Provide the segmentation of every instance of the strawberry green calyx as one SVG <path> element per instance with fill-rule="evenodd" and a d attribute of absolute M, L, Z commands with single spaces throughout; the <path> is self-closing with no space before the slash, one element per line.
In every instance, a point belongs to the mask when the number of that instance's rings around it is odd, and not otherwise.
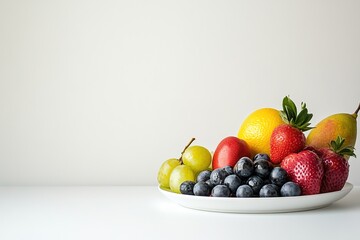
<path fill-rule="evenodd" d="M 285 96 L 282 103 L 283 110 L 279 112 L 284 122 L 304 132 L 313 128 L 314 127 L 310 127 L 310 120 L 312 119 L 313 115 L 314 114 L 309 113 L 305 103 L 301 103 L 301 110 L 298 115 L 296 106 L 294 102 L 287 96 Z"/>
<path fill-rule="evenodd" d="M 337 140 L 332 140 L 329 145 L 330 149 L 336 153 L 342 156 L 351 156 L 356 157 L 355 153 L 354 152 L 354 147 L 352 146 L 343 146 L 345 139 L 340 136 L 339 136 L 335 139 Z"/>

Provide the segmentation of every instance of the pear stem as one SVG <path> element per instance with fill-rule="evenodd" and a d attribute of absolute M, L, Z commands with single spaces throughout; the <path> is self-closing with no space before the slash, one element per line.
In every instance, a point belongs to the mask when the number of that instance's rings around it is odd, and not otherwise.
<path fill-rule="evenodd" d="M 192 143 L 194 140 L 195 142 L 195 138 L 192 138 L 188 144 L 186 145 L 181 153 L 181 155 L 179 159 L 181 165 L 182 164 L 183 164 L 182 158 L 183 154 L 186 150 Z"/>
<path fill-rule="evenodd" d="M 357 109 L 355 110 L 356 111 L 353 113 L 357 115 L 360 109 L 360 102 L 359 105 Z"/>

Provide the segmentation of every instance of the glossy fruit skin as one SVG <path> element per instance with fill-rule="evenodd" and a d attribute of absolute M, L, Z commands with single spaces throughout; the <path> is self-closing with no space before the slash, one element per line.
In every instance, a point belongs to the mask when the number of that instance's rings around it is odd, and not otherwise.
<path fill-rule="evenodd" d="M 268 184 L 264 185 L 260 190 L 259 193 L 259 197 L 278 197 L 280 195 L 278 189 L 278 187 L 276 185 L 272 184 Z"/>
<path fill-rule="evenodd" d="M 264 179 L 268 177 L 270 174 L 273 168 L 273 167 L 272 163 L 264 159 L 259 159 L 255 161 L 254 162 L 254 173 Z"/>
<path fill-rule="evenodd" d="M 357 134 L 357 124 L 356 117 L 357 119 L 357 114 L 338 113 L 327 117 L 319 122 L 314 129 L 311 130 L 308 135 L 306 140 L 306 144 L 313 147 L 317 149 L 323 148 L 327 148 L 330 141 L 335 139 L 338 135 L 345 139 L 344 145 L 349 146 L 355 146 Z"/>
<path fill-rule="evenodd" d="M 239 186 L 236 192 L 236 197 L 242 198 L 249 197 L 253 197 L 254 194 L 252 188 L 248 185 L 244 184 L 246 185 L 243 185 Z"/>
<path fill-rule="evenodd" d="M 252 160 L 250 158 L 246 157 L 242 157 L 235 165 L 232 171 L 242 179 L 245 179 L 249 177 L 253 174 L 254 170 L 254 164 Z"/>
<path fill-rule="evenodd" d="M 223 185 L 218 185 L 214 187 L 211 192 L 211 196 L 214 197 L 230 197 L 231 192 L 229 188 L 227 186 Z"/>
<path fill-rule="evenodd" d="M 215 186 L 216 185 L 218 185 L 223 184 L 225 179 L 228 175 L 228 174 L 223 168 L 219 168 L 212 171 L 210 177 L 210 183 Z"/>
<path fill-rule="evenodd" d="M 230 189 L 231 193 L 235 194 L 237 190 L 237 189 L 242 183 L 241 179 L 235 174 L 231 174 L 226 177 L 224 181 L 224 185 L 225 185 Z"/>
<path fill-rule="evenodd" d="M 316 194 L 320 193 L 320 190 L 324 173 L 322 161 L 317 154 L 309 150 L 305 150 L 298 153 L 294 153 L 289 155 L 283 159 L 281 163 L 281 167 L 285 169 L 289 176 L 289 180 L 299 184 L 303 195 L 309 195 Z"/>
<path fill-rule="evenodd" d="M 182 160 L 184 164 L 190 166 L 194 171 L 195 172 L 199 172 L 204 170 L 208 168 L 211 163 L 212 156 L 208 149 L 204 147 L 200 146 L 191 146 L 186 149 L 182 155 Z"/>
<path fill-rule="evenodd" d="M 178 193 L 180 193 L 180 186 L 183 182 L 188 181 L 195 181 L 195 175 L 193 171 L 189 166 L 185 165 L 180 165 L 176 167 L 175 167 L 171 173 L 169 181 L 170 188 L 173 192 Z"/>
<path fill-rule="evenodd" d="M 247 142 L 250 148 L 251 157 L 255 156 L 258 153 L 263 153 L 270 154 L 270 138 L 273 131 L 276 127 L 284 123 L 280 115 L 280 113 L 277 109 L 269 108 L 262 108 L 253 112 L 244 120 L 239 129 L 237 137 Z"/>
<path fill-rule="evenodd" d="M 342 156 L 338 154 L 327 148 L 319 149 L 320 154 L 319 154 L 323 162 L 324 168 L 324 176 L 322 182 L 321 189 L 321 193 L 337 191 L 341 190 L 344 186 L 348 178 L 349 172 L 349 165 L 348 161 Z"/>
<path fill-rule="evenodd" d="M 250 156 L 250 152 L 248 144 L 243 140 L 233 136 L 231 136 L 224 138 L 218 145 L 213 156 L 212 167 L 213 169 L 222 168 L 228 166 L 229 166 L 233 167 L 238 160 L 242 157 L 246 156 L 248 157 Z"/>
<path fill-rule="evenodd" d="M 180 192 L 183 194 L 190 195 L 194 195 L 193 190 L 195 183 L 196 182 L 190 181 L 187 181 L 183 182 L 180 186 Z"/>
<path fill-rule="evenodd" d="M 211 171 L 207 170 L 205 170 L 201 172 L 197 175 L 196 181 L 197 179 L 197 182 L 205 182 L 210 179 Z"/>
<path fill-rule="evenodd" d="M 249 177 L 246 183 L 252 188 L 254 195 L 258 195 L 260 190 L 264 184 L 264 180 L 260 177 L 256 175 L 252 175 L 254 176 Z"/>
<path fill-rule="evenodd" d="M 297 153 L 304 149 L 306 140 L 304 133 L 300 130 L 294 127 L 287 124 L 284 124 L 277 127 L 273 132 L 271 136 L 270 143 L 270 161 L 274 164 L 280 164 L 283 159 L 287 156 L 292 153 Z"/>
<path fill-rule="evenodd" d="M 229 175 L 234 174 L 233 169 L 233 167 L 229 166 L 227 166 L 223 168 L 227 173 Z"/>
<path fill-rule="evenodd" d="M 275 167 L 271 172 L 269 176 L 269 180 L 272 181 L 270 182 L 280 187 L 288 181 L 288 175 L 284 168 L 279 167 Z"/>
<path fill-rule="evenodd" d="M 171 158 L 173 159 L 169 159 L 163 162 L 159 169 L 157 179 L 160 186 L 166 188 L 170 188 L 169 183 L 170 175 L 174 168 L 180 165 L 180 161 L 178 159 L 174 158 Z"/>
<path fill-rule="evenodd" d="M 195 184 L 193 190 L 195 196 L 210 196 L 211 191 L 211 187 L 207 184 L 204 182 L 199 182 Z"/>
<path fill-rule="evenodd" d="M 253 161 L 260 160 L 258 159 L 263 159 L 269 161 L 270 161 L 270 158 L 268 154 L 263 153 L 259 153 L 257 154 L 253 157 Z"/>
<path fill-rule="evenodd" d="M 280 194 L 282 197 L 299 196 L 301 195 L 301 189 L 299 185 L 293 182 L 289 181 L 290 182 L 287 182 L 282 186 L 280 190 Z"/>

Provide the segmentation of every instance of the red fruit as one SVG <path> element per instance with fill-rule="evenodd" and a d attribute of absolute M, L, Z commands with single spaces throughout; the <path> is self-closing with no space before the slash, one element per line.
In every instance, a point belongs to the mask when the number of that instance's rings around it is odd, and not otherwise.
<path fill-rule="evenodd" d="M 275 164 L 279 164 L 285 157 L 292 153 L 297 153 L 305 148 L 306 139 L 302 131 L 290 125 L 285 124 L 279 126 L 275 128 L 271 136 L 270 143 L 270 156 L 271 162 Z"/>
<path fill-rule="evenodd" d="M 317 154 L 309 150 L 305 150 L 298 153 L 293 153 L 284 158 L 281 163 L 281 167 L 285 169 L 287 172 L 290 180 L 296 183 L 301 187 L 302 193 L 304 195 L 318 194 L 320 192 L 324 171 L 322 161 Z"/>
<path fill-rule="evenodd" d="M 345 140 L 339 136 L 335 141 L 331 141 L 330 145 L 330 149 L 328 148 L 323 148 L 318 151 L 323 161 L 324 169 L 324 175 L 321 188 L 321 192 L 323 193 L 337 191 L 341 190 L 345 184 L 349 174 L 349 165 L 348 160 L 344 158 L 344 155 L 355 156 L 353 151 L 353 147 L 347 147 L 343 148 L 342 146 Z"/>
<path fill-rule="evenodd" d="M 212 164 L 212 168 L 214 169 L 221 168 L 226 166 L 230 166 L 233 167 L 240 158 L 246 156 L 246 157 L 250 157 L 250 150 L 248 144 L 243 140 L 233 136 L 229 136 L 229 137 L 224 138 L 218 145 L 214 153 Z"/>
<path fill-rule="evenodd" d="M 305 137 L 304 132 L 311 129 L 309 121 L 310 121 L 313 115 L 308 113 L 306 106 L 303 102 L 301 105 L 301 110 L 298 115 L 296 106 L 292 100 L 288 97 L 284 97 L 282 105 L 283 105 L 283 109 L 280 113 L 282 118 L 286 124 L 285 125 L 281 125 L 274 129 L 270 138 L 270 158 L 271 162 L 275 164 L 279 164 L 286 156 L 292 153 L 297 153 L 304 149 L 306 141 Z"/>
<path fill-rule="evenodd" d="M 349 166 L 348 162 L 345 158 L 329 149 L 320 149 L 321 157 L 323 161 L 324 167 L 324 177 L 321 188 L 321 193 L 336 191 L 341 190 L 345 184 L 348 177 L 349 171 Z"/>
<path fill-rule="evenodd" d="M 320 154 L 319 150 L 311 146 L 304 146 L 306 147 L 302 150 L 308 150 L 312 151 L 318 155 L 320 158 Z"/>

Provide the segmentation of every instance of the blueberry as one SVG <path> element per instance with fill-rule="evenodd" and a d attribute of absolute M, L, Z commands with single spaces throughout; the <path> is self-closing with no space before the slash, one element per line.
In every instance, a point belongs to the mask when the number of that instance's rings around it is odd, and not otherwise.
<path fill-rule="evenodd" d="M 242 182 L 240 178 L 235 174 L 231 174 L 226 177 L 224 181 L 224 185 L 225 185 L 230 189 L 233 194 L 235 194 L 237 189 L 241 184 Z"/>
<path fill-rule="evenodd" d="M 254 176 L 249 177 L 246 183 L 253 189 L 254 195 L 257 195 L 264 184 L 264 180 L 260 177 L 256 175 L 252 175 Z"/>
<path fill-rule="evenodd" d="M 254 162 L 254 170 L 255 174 L 265 179 L 266 178 L 269 176 L 273 168 L 273 167 L 272 163 L 264 159 L 259 159 Z"/>
<path fill-rule="evenodd" d="M 215 185 L 216 184 L 212 184 L 210 180 L 210 179 L 204 182 L 209 185 L 210 189 L 212 189 Z"/>
<path fill-rule="evenodd" d="M 253 192 L 252 188 L 248 185 L 242 185 L 240 186 L 239 186 L 236 192 L 236 197 L 244 198 L 245 197 L 251 197 L 253 196 Z"/>
<path fill-rule="evenodd" d="M 299 185 L 295 183 L 290 181 L 291 182 L 286 182 L 281 188 L 280 192 L 281 196 L 287 197 L 288 196 L 300 196 L 301 194 L 301 189 Z"/>
<path fill-rule="evenodd" d="M 280 187 L 287 182 L 288 178 L 288 174 L 287 174 L 286 170 L 280 167 L 275 167 L 271 172 L 269 178 L 270 182 Z"/>
<path fill-rule="evenodd" d="M 195 183 L 196 182 L 190 181 L 187 181 L 183 182 L 180 186 L 180 192 L 183 194 L 190 195 L 194 195 L 193 190 Z"/>
<path fill-rule="evenodd" d="M 209 196 L 211 191 L 211 189 L 209 185 L 204 182 L 197 182 L 194 186 L 193 190 L 194 194 L 194 195 L 199 196 Z"/>
<path fill-rule="evenodd" d="M 224 169 L 227 173 L 229 175 L 234 174 L 233 169 L 231 166 L 228 166 L 224 167 Z"/>
<path fill-rule="evenodd" d="M 210 177 L 210 181 L 213 185 L 217 185 L 225 183 L 224 182 L 224 180 L 227 176 L 228 175 L 226 171 L 222 168 L 220 168 L 213 170 L 211 173 Z"/>
<path fill-rule="evenodd" d="M 211 196 L 214 197 L 229 197 L 231 192 L 229 188 L 227 186 L 223 185 L 218 185 L 214 187 L 211 192 Z"/>
<path fill-rule="evenodd" d="M 253 174 L 254 170 L 254 166 L 253 162 L 250 158 L 246 157 L 242 157 L 235 165 L 233 169 L 234 173 L 238 175 L 239 177 L 244 179 L 249 177 Z"/>
<path fill-rule="evenodd" d="M 270 160 L 270 156 L 269 158 L 268 154 L 263 153 L 259 153 L 255 155 L 253 159 L 254 161 L 259 159 L 263 159 L 269 161 Z"/>
<path fill-rule="evenodd" d="M 259 196 L 262 197 L 278 197 L 280 195 L 278 191 L 278 187 L 274 184 L 269 184 L 265 185 L 260 189 Z"/>
<path fill-rule="evenodd" d="M 207 170 L 203 170 L 205 171 L 201 171 L 198 175 L 197 178 L 197 182 L 205 182 L 210 179 L 211 171 Z"/>

